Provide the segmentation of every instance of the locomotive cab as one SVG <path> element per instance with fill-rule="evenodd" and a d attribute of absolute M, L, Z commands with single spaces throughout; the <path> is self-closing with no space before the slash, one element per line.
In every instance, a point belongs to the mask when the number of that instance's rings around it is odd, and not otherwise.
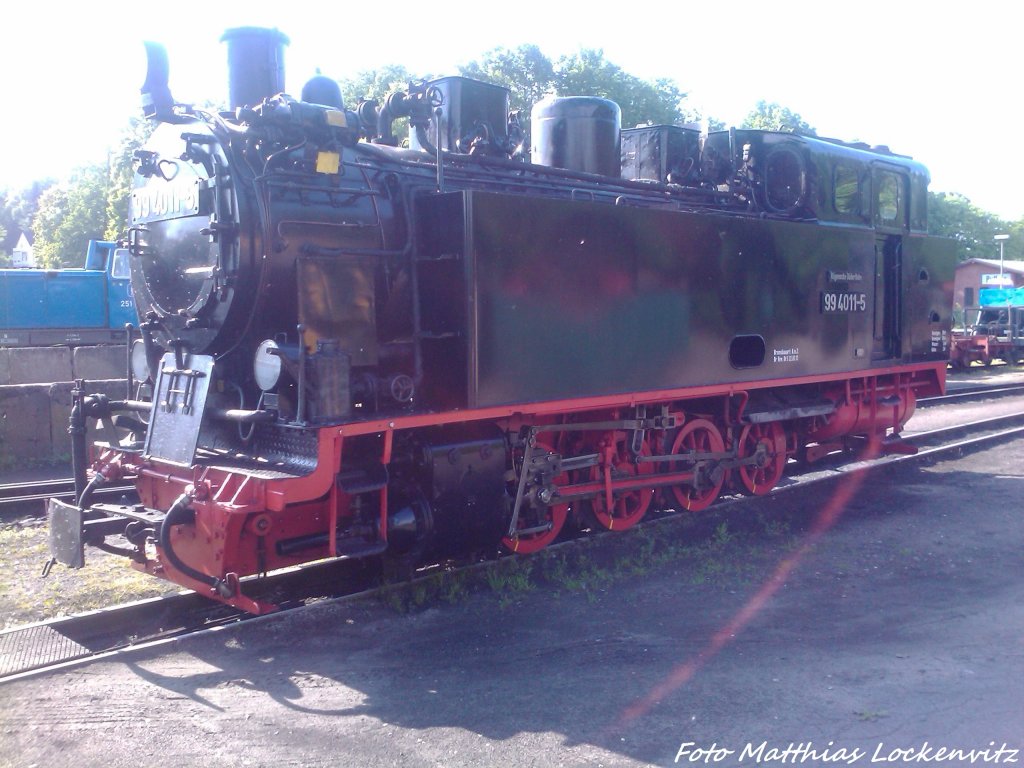
<path fill-rule="evenodd" d="M 710 133 L 705 139 L 700 161 L 703 178 L 708 182 L 749 196 L 750 204 L 759 211 L 795 218 L 811 218 L 834 224 L 920 233 L 927 231 L 927 189 L 929 178 L 927 169 L 910 158 L 893 154 L 887 147 L 870 147 L 864 143 L 851 144 L 835 140 L 784 132 L 733 129 Z"/>

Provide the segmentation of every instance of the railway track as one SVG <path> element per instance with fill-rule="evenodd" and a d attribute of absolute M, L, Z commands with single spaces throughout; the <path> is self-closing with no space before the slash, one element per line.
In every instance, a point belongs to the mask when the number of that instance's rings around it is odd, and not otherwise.
<path fill-rule="evenodd" d="M 0 485 L 0 504 L 19 504 L 37 501 L 44 501 L 53 497 L 60 498 L 66 500 L 74 497 L 74 482 L 72 478 L 58 478 L 52 479 L 20 482 Z M 129 484 L 122 484 L 96 489 L 95 493 L 99 495 L 111 496 L 122 495 L 133 491 L 134 487 Z"/>
<path fill-rule="evenodd" d="M 182 593 L 16 628 L 0 632 L 0 683 L 91 659 L 165 642 L 171 639 L 235 623 L 259 619 L 190 592 Z M 917 450 L 916 455 L 892 455 L 823 467 L 791 477 L 772 492 L 772 496 L 795 493 L 817 483 L 834 481 L 851 473 L 876 471 L 901 463 L 953 456 L 1024 436 L 1024 411 L 955 425 L 905 436 Z M 279 604 L 286 611 L 328 598 L 370 597 L 380 590 L 380 565 L 374 561 L 342 560 L 302 567 L 243 581 L 248 594 Z M 714 510 L 735 504 L 757 503 L 758 499 L 728 498 L 704 515 L 712 518 Z M 651 524 L 682 515 L 669 510 L 652 517 Z M 498 559 L 470 566 L 483 569 L 494 567 Z M 573 547 L 577 543 L 571 539 L 548 548 Z M 610 539 L 614 533 L 603 533 Z"/>
<path fill-rule="evenodd" d="M 918 405 L 924 407 L 930 407 L 938 405 L 967 402 L 989 398 L 998 398 L 1024 394 L 1024 384 L 999 384 L 995 385 L 982 385 L 960 388 L 953 391 L 949 391 L 944 395 L 919 399 Z"/>
<path fill-rule="evenodd" d="M 65 501 L 71 501 L 75 498 L 74 482 L 72 478 L 57 478 L 0 484 L 0 521 L 16 516 L 21 517 L 46 516 L 46 503 L 49 498 L 58 498 Z M 95 492 L 96 497 L 111 500 L 126 496 L 132 501 L 135 497 L 135 487 L 127 483 L 98 488 Z"/>

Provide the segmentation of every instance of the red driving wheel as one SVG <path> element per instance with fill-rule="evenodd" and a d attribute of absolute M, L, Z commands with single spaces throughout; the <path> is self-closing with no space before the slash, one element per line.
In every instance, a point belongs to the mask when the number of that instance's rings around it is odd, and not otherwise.
<path fill-rule="evenodd" d="M 527 530 L 550 526 L 541 530 L 513 537 L 504 536 L 501 541 L 503 547 L 512 552 L 522 554 L 532 554 L 542 549 L 555 540 L 561 531 L 568 516 L 569 504 L 553 504 L 539 508 L 524 504 L 517 520 L 517 530 Z M 538 440 L 533 450 L 534 455 L 554 451 L 550 444 Z M 568 474 L 563 472 L 556 476 L 552 482 L 557 486 L 564 486 L 570 482 Z"/>
<path fill-rule="evenodd" d="M 742 459 L 755 455 L 761 446 L 763 460 L 755 464 L 746 464 L 738 468 L 741 490 L 751 495 L 765 495 L 780 481 L 787 462 L 785 431 L 777 421 L 766 424 L 751 424 L 744 427 L 738 441 L 738 457 Z"/>
<path fill-rule="evenodd" d="M 607 460 L 591 470 L 591 479 L 604 482 L 606 478 L 605 471 L 606 465 L 610 470 L 610 479 L 613 488 L 612 505 L 609 511 L 607 500 L 607 493 L 603 492 L 592 500 L 593 517 L 599 525 L 609 530 L 621 531 L 636 525 L 644 516 L 648 510 L 654 495 L 654 488 L 614 492 L 614 482 L 619 479 L 654 473 L 654 466 L 650 463 L 637 463 L 626 445 L 626 437 L 617 438 L 609 435 L 601 443 L 601 452 L 606 452 Z M 650 447 L 645 439 L 640 452 L 640 456 L 651 456 Z"/>
<path fill-rule="evenodd" d="M 686 471 L 689 464 L 694 469 L 696 477 L 693 484 L 675 486 L 671 489 L 676 499 L 683 509 L 690 511 L 699 511 L 705 509 L 717 498 L 724 481 L 724 472 L 712 467 L 708 468 L 705 459 L 687 462 L 685 458 L 680 462 L 673 462 L 672 471 Z M 687 453 L 724 453 L 724 442 L 721 432 L 713 422 L 705 419 L 694 419 L 683 426 L 673 443 L 672 454 Z"/>

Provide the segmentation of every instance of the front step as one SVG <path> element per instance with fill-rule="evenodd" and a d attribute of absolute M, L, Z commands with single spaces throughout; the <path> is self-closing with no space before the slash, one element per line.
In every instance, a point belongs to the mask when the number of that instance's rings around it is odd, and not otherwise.
<path fill-rule="evenodd" d="M 101 542 L 107 536 L 124 534 L 127 525 L 136 522 L 158 531 L 166 515 L 162 512 L 137 505 L 95 504 L 86 510 L 51 497 L 48 503 L 49 548 L 52 559 L 69 567 L 77 569 L 84 567 L 84 546 L 86 542 L 92 543 Z"/>

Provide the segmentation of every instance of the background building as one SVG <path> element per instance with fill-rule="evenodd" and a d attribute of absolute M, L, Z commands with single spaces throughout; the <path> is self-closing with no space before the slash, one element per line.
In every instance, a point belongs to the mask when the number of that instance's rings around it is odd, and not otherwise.
<path fill-rule="evenodd" d="M 960 263 L 956 268 L 954 286 L 954 310 L 977 306 L 979 291 L 982 286 L 983 275 L 998 275 L 1000 271 L 1000 259 L 989 259 L 973 258 Z M 1015 288 L 1024 285 L 1024 261 L 1014 260 L 1007 260 L 1002 262 L 1002 271 L 1005 280 L 1007 277 Z"/>
<path fill-rule="evenodd" d="M 30 235 L 21 232 L 17 242 L 12 251 L 12 266 L 15 268 L 32 268 L 36 267 L 32 244 Z"/>

